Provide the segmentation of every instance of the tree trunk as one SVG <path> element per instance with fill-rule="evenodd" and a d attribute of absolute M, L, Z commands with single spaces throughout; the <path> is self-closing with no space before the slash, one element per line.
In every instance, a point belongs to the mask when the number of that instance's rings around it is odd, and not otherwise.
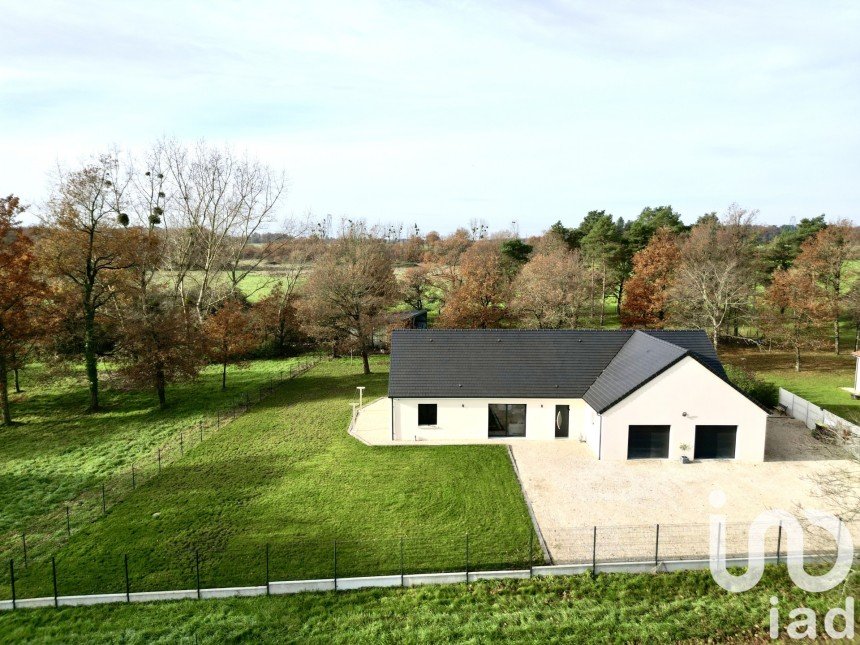
<path fill-rule="evenodd" d="M 801 372 L 801 364 L 800 347 L 795 345 L 795 365 L 794 367 L 796 372 Z"/>
<path fill-rule="evenodd" d="M 599 320 L 600 318 L 600 327 L 603 328 L 605 321 L 605 309 L 606 287 L 606 271 L 604 266 L 602 273 L 601 290 L 600 313 Z"/>
<path fill-rule="evenodd" d="M 620 316 L 621 314 L 621 306 L 623 295 L 623 289 L 625 280 L 623 272 L 619 278 L 619 282 L 617 294 L 616 310 L 616 314 Z"/>
<path fill-rule="evenodd" d="M 363 371 L 365 375 L 369 375 L 371 372 L 369 362 L 369 357 L 368 352 L 366 347 L 362 347 L 361 353 L 362 357 L 363 367 Z"/>
<path fill-rule="evenodd" d="M 714 325 L 712 328 L 712 342 L 715 350 L 717 350 L 718 346 L 719 329 L 719 325 Z"/>
<path fill-rule="evenodd" d="M 160 366 L 156 371 L 155 380 L 156 389 L 159 402 L 159 408 L 163 410 L 166 408 L 166 387 L 164 371 Z"/>
<path fill-rule="evenodd" d="M 14 385 L 16 394 L 22 392 L 20 385 L 19 372 L 19 368 L 15 367 L 13 370 L 14 374 Z"/>
<path fill-rule="evenodd" d="M 858 351 L 858 347 L 860 347 L 860 318 L 855 323 L 855 334 L 854 351 Z"/>
<path fill-rule="evenodd" d="M 6 357 L 0 351 L 0 408 L 2 408 L 2 420 L 4 425 L 11 425 L 12 421 L 8 397 L 8 376 L 6 362 Z"/>
<path fill-rule="evenodd" d="M 225 361 L 222 366 L 222 391 L 227 389 L 226 383 L 227 369 L 227 362 Z"/>
<path fill-rule="evenodd" d="M 85 315 L 85 322 L 84 349 L 86 373 L 89 385 L 90 399 L 89 412 L 95 412 L 100 409 L 99 400 L 99 391 L 97 358 L 95 344 L 95 335 L 94 312 L 87 312 Z"/>
<path fill-rule="evenodd" d="M 840 354 L 840 339 L 839 335 L 840 331 L 839 326 L 839 322 L 838 318 L 833 321 L 834 331 L 834 340 L 835 352 L 837 355 Z"/>

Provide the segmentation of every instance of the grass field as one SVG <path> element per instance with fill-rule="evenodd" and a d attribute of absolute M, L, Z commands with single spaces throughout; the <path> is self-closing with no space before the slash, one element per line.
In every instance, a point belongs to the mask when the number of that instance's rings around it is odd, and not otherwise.
<path fill-rule="evenodd" d="M 8 641 L 115 643 L 153 643 L 293 642 L 312 643 L 497 641 L 594 643 L 651 642 L 767 642 L 771 595 L 777 596 L 783 637 L 791 609 L 804 605 L 817 612 L 819 635 L 823 634 L 823 617 L 831 607 L 845 606 L 844 587 L 811 595 L 796 588 L 782 568 L 768 568 L 756 588 L 741 594 L 727 593 L 714 583 L 708 571 L 652 575 L 617 574 L 509 581 L 497 581 L 458 585 L 221 600 L 189 601 L 143 605 L 120 605 L 16 611 L 0 616 L 0 630 Z M 836 628 L 844 627 L 838 618 Z"/>
<path fill-rule="evenodd" d="M 160 411 L 153 391 L 122 391 L 109 387 L 109 374 L 103 371 L 102 402 L 106 411 L 92 415 L 85 414 L 88 394 L 86 383 L 76 376 L 57 378 L 46 373 L 43 365 L 28 366 L 22 373 L 23 393 L 11 396 L 13 413 L 19 424 L 0 430 L 0 533 L 27 525 L 27 520 L 51 510 L 83 489 L 90 487 L 148 454 L 169 435 L 191 426 L 204 416 L 226 408 L 245 392 L 253 392 L 290 366 L 291 360 L 253 361 L 247 370 L 230 368 L 228 375 L 228 391 L 221 392 L 219 368 L 206 368 L 197 381 L 168 386 L 168 409 Z"/>
<path fill-rule="evenodd" d="M 202 586 L 259 584 L 264 580 L 266 543 L 271 544 L 270 579 L 331 577 L 333 568 L 333 540 L 337 540 L 338 576 L 392 573 L 400 570 L 400 536 L 404 536 L 403 565 L 409 571 L 463 569 L 465 557 L 465 537 L 468 532 L 472 567 L 527 562 L 532 528 L 520 489 L 504 446 L 472 446 L 371 448 L 346 435 L 356 385 L 365 385 L 368 399 L 384 394 L 387 386 L 387 357 L 373 358 L 374 375 L 362 376 L 360 361 L 328 361 L 292 381 L 138 489 L 99 520 L 80 529 L 56 556 L 60 594 L 116 591 L 123 588 L 123 555 L 128 553 L 132 588 L 138 591 L 189 587 L 195 585 L 195 551 L 200 553 Z M 22 597 L 51 593 L 50 553 L 32 554 L 29 568 L 19 568 L 18 594 Z M 0 572 L 0 595 L 10 597 L 8 572 Z"/>
<path fill-rule="evenodd" d="M 788 390 L 835 414 L 860 425 L 860 402 L 851 398 L 850 394 L 840 388 L 853 386 L 856 359 L 846 351 L 838 356 L 832 353 L 812 352 L 803 355 L 802 362 L 803 366 L 800 372 L 794 371 L 794 357 L 791 353 L 742 348 L 723 348 L 720 352 L 721 359 L 726 363 L 744 367 L 762 378 Z"/>

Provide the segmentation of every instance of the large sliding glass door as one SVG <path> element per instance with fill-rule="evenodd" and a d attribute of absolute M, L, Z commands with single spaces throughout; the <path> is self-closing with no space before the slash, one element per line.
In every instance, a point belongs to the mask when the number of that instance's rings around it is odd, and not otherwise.
<path fill-rule="evenodd" d="M 525 437 L 526 433 L 526 404 L 489 404 L 488 409 L 488 433 L 489 437 Z"/>

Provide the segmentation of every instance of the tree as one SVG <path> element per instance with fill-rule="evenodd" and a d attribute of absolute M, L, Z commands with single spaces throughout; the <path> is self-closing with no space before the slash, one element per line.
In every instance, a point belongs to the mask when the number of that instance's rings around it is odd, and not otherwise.
<path fill-rule="evenodd" d="M 353 340 L 362 356 L 364 373 L 370 374 L 369 354 L 375 331 L 384 327 L 387 307 L 396 301 L 398 293 L 397 285 L 387 247 L 380 241 L 360 228 L 344 231 L 317 262 L 304 289 L 305 297 L 301 306 L 311 335 L 333 343 L 348 337 Z"/>
<path fill-rule="evenodd" d="M 839 321 L 846 292 L 844 277 L 844 268 L 847 261 L 855 258 L 857 254 L 856 234 L 851 221 L 843 220 L 821 230 L 803 243 L 795 264 L 823 286 L 832 326 L 834 351 L 838 355 L 840 351 Z"/>
<path fill-rule="evenodd" d="M 626 285 L 621 313 L 622 326 L 631 327 L 662 328 L 666 323 L 668 313 L 670 293 L 680 261 L 680 253 L 676 235 L 670 228 L 658 229 L 646 246 L 632 257 L 632 274 Z"/>
<path fill-rule="evenodd" d="M 29 237 L 21 231 L 16 217 L 24 210 L 17 197 L 12 195 L 0 199 L 0 409 L 3 425 L 10 425 L 12 421 L 8 392 L 8 374 L 11 369 L 17 370 L 27 341 L 35 336 L 37 327 L 33 314 L 38 301 L 44 292 L 44 285 L 35 278 L 34 269 L 33 244 Z M 18 389 L 16 372 L 16 390 Z"/>
<path fill-rule="evenodd" d="M 506 306 L 509 295 L 510 283 L 505 273 L 500 247 L 493 242 L 476 243 L 463 255 L 459 273 L 459 284 L 448 293 L 439 322 L 441 326 L 452 328 L 492 328 L 499 327 L 506 314 Z"/>
<path fill-rule="evenodd" d="M 286 356 L 290 345 L 301 338 L 301 334 L 296 305 L 296 296 L 290 289 L 279 282 L 274 287 L 269 294 L 256 303 L 253 308 L 254 315 L 259 326 L 264 342 L 271 342 L 274 356 Z"/>
<path fill-rule="evenodd" d="M 200 142 L 191 149 L 173 140 L 159 143 L 148 162 L 150 176 L 163 178 L 166 200 L 163 212 L 166 234 L 166 264 L 181 302 L 192 304 L 200 321 L 220 301 L 236 293 L 238 283 L 281 246 L 282 240 L 273 241 L 249 263 L 239 263 L 252 236 L 272 221 L 277 204 L 284 190 L 285 179 L 257 161 L 237 156 L 228 149 L 219 149 Z M 216 279 L 225 274 L 230 284 L 220 290 Z"/>
<path fill-rule="evenodd" d="M 418 310 L 426 308 L 428 296 L 433 286 L 430 268 L 420 265 L 415 267 L 410 267 L 403 272 L 401 279 L 402 300 L 412 308 Z"/>
<path fill-rule="evenodd" d="M 737 254 L 735 232 L 729 227 L 707 224 L 693 229 L 681 248 L 681 261 L 676 272 L 676 279 L 671 294 L 670 318 L 673 322 L 694 327 L 709 328 L 714 348 L 718 347 L 720 329 L 732 316 L 748 305 L 753 294 L 754 280 L 746 269 L 745 259 Z"/>
<path fill-rule="evenodd" d="M 761 325 L 770 341 L 777 346 L 793 350 L 795 359 L 795 371 L 801 371 L 801 349 L 817 349 L 822 345 L 821 334 L 826 325 L 827 309 L 826 298 L 822 288 L 808 273 L 795 267 L 790 269 L 780 269 L 774 272 L 772 282 L 767 291 L 761 311 Z"/>
<path fill-rule="evenodd" d="M 115 155 L 103 155 L 80 170 L 71 172 L 62 171 L 49 206 L 44 235 L 41 239 L 39 255 L 49 276 L 65 284 L 66 288 L 76 293 L 83 331 L 83 351 L 90 396 L 89 412 L 99 411 L 99 396 L 97 316 L 113 299 L 115 294 L 114 285 L 120 273 L 132 264 L 126 253 L 122 226 L 130 222 L 125 210 L 125 191 L 130 180 Z"/>
<path fill-rule="evenodd" d="M 515 294 L 511 308 L 526 326 L 541 328 L 576 328 L 587 315 L 589 303 L 589 270 L 578 252 L 569 250 L 565 245 L 534 256 L 524 267 L 514 283 Z"/>
<path fill-rule="evenodd" d="M 253 326 L 250 313 L 242 303 L 236 299 L 229 299 L 221 305 L 217 311 L 206 318 L 203 324 L 203 331 L 208 350 L 208 354 L 212 361 L 222 366 L 222 391 L 227 389 L 227 369 L 230 363 L 242 368 L 249 352 L 256 346 L 258 339 Z"/>
<path fill-rule="evenodd" d="M 502 243 L 501 250 L 503 257 L 512 268 L 511 276 L 515 275 L 518 270 L 528 261 L 530 256 L 534 249 L 533 246 L 526 243 L 519 239 L 511 239 Z"/>
<path fill-rule="evenodd" d="M 593 211 L 588 214 L 589 222 L 587 233 L 581 238 L 581 247 L 585 256 L 592 264 L 592 277 L 598 278 L 600 282 L 599 312 L 596 318 L 602 328 L 605 320 L 605 302 L 612 271 L 620 248 L 619 232 L 611 216 L 603 211 Z M 592 301 L 596 301 L 594 289 L 592 287 Z"/>
<path fill-rule="evenodd" d="M 790 268 L 799 254 L 801 245 L 808 239 L 826 227 L 825 216 L 823 214 L 813 218 L 804 218 L 795 226 L 787 226 L 764 248 L 762 259 L 765 271 L 768 276 L 776 270 Z"/>
<path fill-rule="evenodd" d="M 636 253 L 647 245 L 653 235 L 661 228 L 667 228 L 675 233 L 683 233 L 689 229 L 682 222 L 679 214 L 673 210 L 672 205 L 654 207 L 646 207 L 635 220 L 631 222 L 627 231 L 627 239 L 632 253 Z"/>

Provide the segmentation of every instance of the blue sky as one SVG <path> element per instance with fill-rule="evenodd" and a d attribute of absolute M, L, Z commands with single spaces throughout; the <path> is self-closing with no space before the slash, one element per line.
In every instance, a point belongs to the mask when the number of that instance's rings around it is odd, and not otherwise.
<path fill-rule="evenodd" d="M 449 231 L 477 216 L 502 229 L 516 219 L 523 233 L 537 233 L 558 219 L 575 225 L 589 209 L 604 209 L 629 219 L 646 206 L 671 203 L 689 223 L 706 211 L 722 211 L 732 202 L 760 210 L 763 223 L 782 223 L 823 212 L 832 218 L 856 216 L 860 199 L 860 3 L 853 0 L 804 2 L 642 2 L 325 2 L 165 2 L 17 1 L 4 5 L 0 41 L 0 194 L 15 192 L 36 205 L 47 196 L 50 170 L 114 145 L 140 151 L 160 135 L 229 144 L 287 172 L 290 188 L 283 213 L 348 216 Z"/>

